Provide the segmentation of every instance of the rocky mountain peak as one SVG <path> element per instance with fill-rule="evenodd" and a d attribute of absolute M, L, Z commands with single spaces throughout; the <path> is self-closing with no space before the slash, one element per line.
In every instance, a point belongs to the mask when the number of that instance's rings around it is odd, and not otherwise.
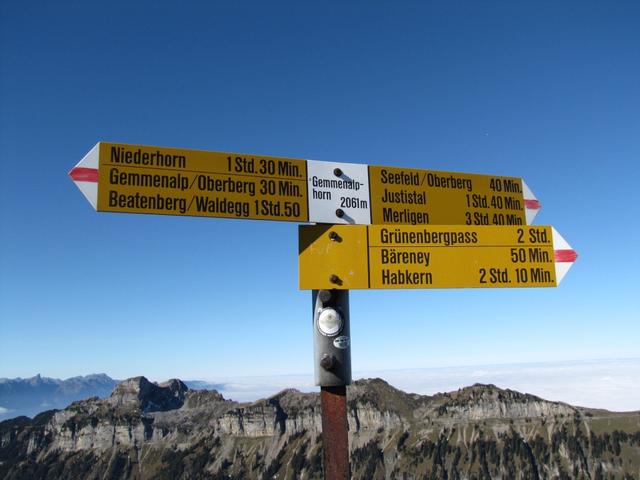
<path fill-rule="evenodd" d="M 290 388 L 282 391 L 264 400 L 259 400 L 253 404 L 263 404 L 268 405 L 278 410 L 285 410 L 289 412 L 296 412 L 307 409 L 313 410 L 315 408 L 319 408 L 319 396 L 315 393 L 303 393 L 296 389 Z"/>
<path fill-rule="evenodd" d="M 185 383 L 178 379 L 170 379 L 157 385 L 163 388 L 168 388 L 172 392 L 178 397 L 182 396 L 184 399 L 184 395 L 189 389 Z"/>
<path fill-rule="evenodd" d="M 26 380 L 29 385 L 35 386 L 45 384 L 53 384 L 56 382 L 52 379 L 42 377 L 40 373 Z"/>
<path fill-rule="evenodd" d="M 477 383 L 471 386 L 462 388 L 448 395 L 455 402 L 469 404 L 477 404 L 489 402 L 526 403 L 532 403 L 544 401 L 542 399 L 533 395 L 520 393 L 512 390 L 500 388 L 493 384 L 485 384 Z"/>
<path fill-rule="evenodd" d="M 533 395 L 525 394 L 507 389 L 503 389 L 491 384 L 483 384 L 477 383 L 469 387 L 462 388 L 455 392 L 439 394 L 434 397 L 435 403 L 439 414 L 478 420 L 493 418 L 531 418 L 549 416 L 555 414 L 572 415 L 575 411 L 574 407 L 557 402 L 550 402 Z"/>
<path fill-rule="evenodd" d="M 160 385 L 151 382 L 144 377 L 141 376 L 128 379 L 123 381 L 116 386 L 107 401 L 111 406 L 127 406 L 139 409 L 144 412 L 163 411 L 180 408 L 183 404 L 188 387 L 179 380 L 170 380 Z"/>
<path fill-rule="evenodd" d="M 363 404 L 374 405 L 382 411 L 389 411 L 406 413 L 417 406 L 417 400 L 415 396 L 399 390 L 380 378 L 375 378 L 371 379 L 362 379 L 355 382 L 349 387 L 348 394 L 349 403 L 353 405 L 359 403 Z M 420 397 L 424 399 L 429 397 Z"/>

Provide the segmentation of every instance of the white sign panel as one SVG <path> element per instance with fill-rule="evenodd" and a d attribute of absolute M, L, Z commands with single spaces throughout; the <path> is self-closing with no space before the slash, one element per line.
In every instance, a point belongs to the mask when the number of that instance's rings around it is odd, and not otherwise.
<path fill-rule="evenodd" d="M 310 220 L 317 223 L 342 224 L 371 224 L 368 172 L 368 165 L 307 160 L 309 216 Z"/>

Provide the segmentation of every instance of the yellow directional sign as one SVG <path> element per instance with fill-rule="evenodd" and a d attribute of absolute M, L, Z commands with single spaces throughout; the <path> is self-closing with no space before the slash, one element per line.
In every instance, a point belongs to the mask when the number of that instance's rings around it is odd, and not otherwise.
<path fill-rule="evenodd" d="M 99 142 L 69 174 L 97 211 L 259 219 L 340 224 L 391 224 L 530 225 L 541 205 L 520 178 L 364 165 L 224 152 L 217 152 Z"/>
<path fill-rule="evenodd" d="M 101 142 L 69 173 L 98 211 L 258 219 L 304 221 L 308 220 L 306 166 L 305 160 L 227 153 L 121 144 Z"/>
<path fill-rule="evenodd" d="M 364 289 L 502 287 L 555 287 L 568 268 L 565 264 L 575 261 L 576 254 L 551 226 L 513 226 L 507 227 L 485 226 L 374 226 L 306 225 L 299 227 L 300 289 Z"/>
<path fill-rule="evenodd" d="M 371 205 L 371 224 L 401 224 L 424 225 L 428 224 L 449 225 L 523 225 L 528 224 L 525 207 L 532 207 L 532 201 L 524 197 L 526 187 L 520 178 L 411 169 L 369 166 L 369 174 Z"/>

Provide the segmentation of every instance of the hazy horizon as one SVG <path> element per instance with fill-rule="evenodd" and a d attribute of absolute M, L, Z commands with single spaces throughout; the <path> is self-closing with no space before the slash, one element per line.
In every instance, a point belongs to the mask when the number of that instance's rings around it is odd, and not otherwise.
<path fill-rule="evenodd" d="M 640 411 L 640 357 L 632 358 L 581 360 L 577 361 L 455 366 L 426 368 L 357 371 L 352 372 L 354 380 L 369 378 L 381 378 L 393 386 L 408 393 L 427 395 L 452 391 L 478 383 L 495 385 L 500 388 L 513 390 L 538 396 L 550 401 L 557 401 L 588 408 L 598 408 L 616 412 Z M 320 391 L 313 383 L 313 374 L 289 373 L 291 374 L 228 377 L 178 378 L 185 382 L 202 382 L 207 389 L 214 388 L 226 398 L 242 402 L 248 402 L 268 397 L 288 388 L 295 388 L 304 392 Z M 150 377 L 140 374 L 152 382 L 161 383 L 170 379 L 163 377 Z M 116 378 L 106 373 L 112 379 L 121 381 L 127 378 Z M 0 413 L 7 413 L 4 408 L 0 402 Z M 105 373 L 97 372 L 77 377 Z M 21 380 L 32 379 L 35 375 Z"/>

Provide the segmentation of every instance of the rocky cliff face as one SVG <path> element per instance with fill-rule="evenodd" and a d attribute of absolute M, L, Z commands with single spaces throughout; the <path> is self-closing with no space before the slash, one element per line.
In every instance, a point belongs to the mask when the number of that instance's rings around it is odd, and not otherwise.
<path fill-rule="evenodd" d="M 118 384 L 110 397 L 103 400 L 96 397 L 74 403 L 64 410 L 46 412 L 31 419 L 22 417 L 0 423 L 0 477 L 8 479 L 30 478 L 112 478 L 133 479 L 160 478 L 267 479 L 322 478 L 321 417 L 319 395 L 288 390 L 261 401 L 241 404 L 225 399 L 216 391 L 193 391 L 177 379 L 158 385 L 138 376 Z M 347 388 L 352 472 L 355 479 L 474 478 L 640 478 L 640 417 L 639 413 L 617 414 L 578 408 L 487 385 L 475 385 L 455 392 L 428 396 L 406 394 L 379 380 L 363 380 Z"/>

